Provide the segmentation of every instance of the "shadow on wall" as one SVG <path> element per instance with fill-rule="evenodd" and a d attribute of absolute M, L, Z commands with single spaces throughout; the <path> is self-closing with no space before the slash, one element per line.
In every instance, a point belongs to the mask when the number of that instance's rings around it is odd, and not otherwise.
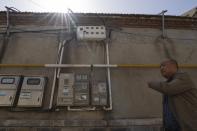
<path fill-rule="evenodd" d="M 177 54 L 176 49 L 174 45 L 174 41 L 173 43 L 172 39 L 168 38 L 169 37 L 163 38 L 160 36 L 159 36 L 155 39 L 154 44 L 156 48 L 156 51 L 163 53 L 161 52 L 164 51 L 164 54 L 166 58 L 172 58 L 173 60 L 174 56 L 178 55 Z"/>

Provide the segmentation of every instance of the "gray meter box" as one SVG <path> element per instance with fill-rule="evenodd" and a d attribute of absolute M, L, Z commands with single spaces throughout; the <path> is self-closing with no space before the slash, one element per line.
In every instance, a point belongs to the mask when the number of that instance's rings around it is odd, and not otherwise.
<path fill-rule="evenodd" d="M 59 79 L 59 86 L 58 91 L 57 102 L 57 106 L 68 106 L 73 105 L 73 92 L 74 78 L 74 74 L 72 73 L 61 73 Z"/>
<path fill-rule="evenodd" d="M 75 74 L 75 82 L 89 82 L 89 75 L 87 74 Z"/>
<path fill-rule="evenodd" d="M 105 82 L 97 82 L 99 83 L 94 83 L 92 86 L 92 92 L 91 90 L 92 94 L 92 100 L 91 98 L 92 105 L 99 106 L 103 106 L 107 105 L 107 86 Z"/>
<path fill-rule="evenodd" d="M 76 82 L 74 86 L 74 105 L 77 106 L 88 106 L 89 104 L 89 82 Z"/>
<path fill-rule="evenodd" d="M 21 78 L 20 76 L 13 76 L 1 75 L 0 78 L 0 106 L 13 106 L 17 91 L 17 90 L 19 87 L 19 85 Z"/>
<path fill-rule="evenodd" d="M 17 106 L 20 107 L 41 107 L 42 105 L 43 96 L 44 92 L 44 88 L 46 84 L 46 77 L 40 76 L 27 76 L 25 77 L 24 78 L 23 83 L 22 85 L 20 94 Z"/>

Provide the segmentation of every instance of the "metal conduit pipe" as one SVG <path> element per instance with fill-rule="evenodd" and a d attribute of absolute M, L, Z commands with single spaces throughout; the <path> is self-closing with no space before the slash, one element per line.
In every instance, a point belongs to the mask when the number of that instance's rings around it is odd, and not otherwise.
<path fill-rule="evenodd" d="M 52 109 L 53 98 L 55 89 L 56 82 L 57 74 L 57 68 L 55 68 L 54 74 L 53 78 L 52 89 L 50 97 L 49 110 Z M 61 50 L 61 46 L 62 44 L 60 41 L 58 49 L 58 53 L 56 63 L 57 63 L 60 61 L 59 58 L 60 60 L 59 55 Z"/>
<path fill-rule="evenodd" d="M 61 45 L 60 50 L 60 58 L 58 64 L 62 64 L 63 55 L 64 51 L 65 39 L 62 44 L 61 42 L 61 44 L 60 47 Z M 58 69 L 57 78 L 59 78 L 61 69 L 60 66 Z"/>
<path fill-rule="evenodd" d="M 162 17 L 162 37 L 165 38 L 166 37 L 165 30 L 165 14 L 167 11 L 168 10 L 163 10 L 160 14 L 159 12 L 159 16 L 161 13 Z"/>
<path fill-rule="evenodd" d="M 112 95 L 111 82 L 111 78 L 110 69 L 111 68 L 107 67 L 107 79 L 109 90 L 109 107 L 103 107 L 104 110 L 112 110 Z M 108 40 L 105 45 L 106 45 L 106 55 L 107 65 L 109 65 L 109 40 Z"/>
<path fill-rule="evenodd" d="M 10 33 L 9 29 L 10 31 L 10 22 L 9 18 L 10 20 L 10 15 L 9 8 L 8 7 L 4 7 L 6 8 L 6 33 L 5 31 L 6 34 L 4 36 L 3 44 L 0 50 L 0 63 L 1 63 L 4 56 L 5 52 L 6 51 L 9 40 Z"/>
<path fill-rule="evenodd" d="M 105 67 L 117 67 L 117 65 L 113 65 L 99 64 L 60 64 L 62 65 L 58 64 L 45 64 L 45 67 L 53 68 L 56 67 L 60 68 L 58 67 L 63 68 L 69 68 L 70 66 L 70 68 L 74 67 L 83 68 L 98 67 L 102 67 L 100 68 Z"/>
<path fill-rule="evenodd" d="M 0 64 L 0 67 L 3 68 L 88 68 L 92 67 L 97 68 L 160 68 L 160 65 L 158 64 L 108 64 L 110 65 L 104 64 Z M 182 64 L 178 66 L 181 68 L 197 68 L 197 64 Z"/>
<path fill-rule="evenodd" d="M 92 111 L 96 110 L 96 107 L 89 107 L 79 108 L 81 109 L 77 108 L 72 108 L 71 106 L 67 106 L 67 110 L 70 111 Z"/>
<path fill-rule="evenodd" d="M 7 20 L 6 27 L 6 35 L 9 36 L 9 31 L 10 23 L 9 16 L 10 18 L 9 13 L 9 8 L 8 7 L 4 7 L 6 8 L 6 16 Z"/>

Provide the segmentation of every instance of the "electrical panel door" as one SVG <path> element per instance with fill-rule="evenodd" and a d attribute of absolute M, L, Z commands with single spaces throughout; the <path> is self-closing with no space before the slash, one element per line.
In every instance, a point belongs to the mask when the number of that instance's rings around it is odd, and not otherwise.
<path fill-rule="evenodd" d="M 20 94 L 18 102 L 18 106 L 21 107 L 41 107 L 42 105 L 43 96 L 44 92 L 44 88 L 46 84 L 46 79 L 45 77 L 35 76 L 30 77 L 28 76 L 29 77 L 24 77 L 23 83 L 22 85 Z"/>
<path fill-rule="evenodd" d="M 77 106 L 88 106 L 89 104 L 89 83 L 87 82 L 77 82 L 76 84 L 75 82 L 74 89 L 74 105 Z"/>
<path fill-rule="evenodd" d="M 73 90 L 74 78 L 74 74 L 72 73 L 67 73 L 63 74 L 64 73 L 60 74 L 59 81 L 58 93 L 57 100 L 57 106 L 66 106 L 73 105 Z"/>
<path fill-rule="evenodd" d="M 107 105 L 107 86 L 105 82 L 97 82 L 99 83 L 94 83 L 92 87 L 92 97 L 91 102 L 92 100 L 92 105 L 96 105 L 94 106 L 98 105 L 103 106 Z"/>
<path fill-rule="evenodd" d="M 16 96 L 17 90 L 19 87 L 19 85 L 21 77 L 19 76 L 9 76 L 3 75 L 1 76 L 0 77 L 0 106 L 11 106 L 15 103 L 14 102 Z"/>

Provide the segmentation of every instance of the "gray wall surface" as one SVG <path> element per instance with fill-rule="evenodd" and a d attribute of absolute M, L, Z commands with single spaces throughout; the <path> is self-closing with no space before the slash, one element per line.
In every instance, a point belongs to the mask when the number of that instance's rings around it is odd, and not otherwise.
<path fill-rule="evenodd" d="M 152 90 L 147 87 L 147 82 L 151 80 L 164 80 L 161 76 L 158 68 L 112 68 L 111 72 L 113 111 L 88 111 L 76 112 L 68 111 L 63 108 L 57 112 L 34 111 L 12 112 L 5 108 L 0 109 L 0 119 L 3 120 L 60 120 L 98 120 L 99 122 L 103 120 L 125 120 L 122 124 L 127 126 L 136 125 L 131 123 L 127 125 L 128 121 L 126 120 L 139 119 L 143 119 L 162 118 L 162 95 L 157 92 Z M 112 64 L 158 64 L 167 57 L 171 57 L 177 59 L 180 64 L 197 64 L 197 39 L 197 30 L 182 30 L 170 29 L 166 30 L 167 38 L 161 38 L 161 30 L 148 28 L 122 28 L 122 30 L 113 30 L 111 36 L 111 40 L 109 44 L 110 62 Z M 7 49 L 2 64 L 51 64 L 56 63 L 58 47 L 58 35 L 53 34 L 33 33 L 20 33 L 16 34 L 12 34 L 10 37 Z M 105 42 L 81 42 L 74 40 L 65 47 L 63 63 L 68 64 L 101 64 L 105 63 Z M 11 74 L 34 75 L 46 75 L 49 79 L 45 94 L 44 103 L 44 109 L 48 108 L 51 91 L 54 69 L 44 68 L 0 68 L 0 74 Z M 94 68 L 93 70 L 94 81 L 106 81 L 106 69 Z M 61 69 L 61 73 L 75 72 L 90 73 L 92 69 L 75 68 Z M 183 69 L 190 74 L 196 85 L 197 83 L 197 76 L 196 69 Z M 161 120 L 157 120 L 153 125 L 161 124 Z M 129 130 L 133 131 L 133 129 L 119 129 L 123 131 Z M 0 44 L 2 44 L 2 38 L 0 35 Z M 7 124 L 0 122 L 3 127 Z M 144 129 L 135 129 L 139 131 Z M 110 126 L 115 126 L 115 123 Z M 55 94 L 56 96 L 57 91 L 56 89 Z M 100 125 L 101 127 L 107 125 Z"/>

